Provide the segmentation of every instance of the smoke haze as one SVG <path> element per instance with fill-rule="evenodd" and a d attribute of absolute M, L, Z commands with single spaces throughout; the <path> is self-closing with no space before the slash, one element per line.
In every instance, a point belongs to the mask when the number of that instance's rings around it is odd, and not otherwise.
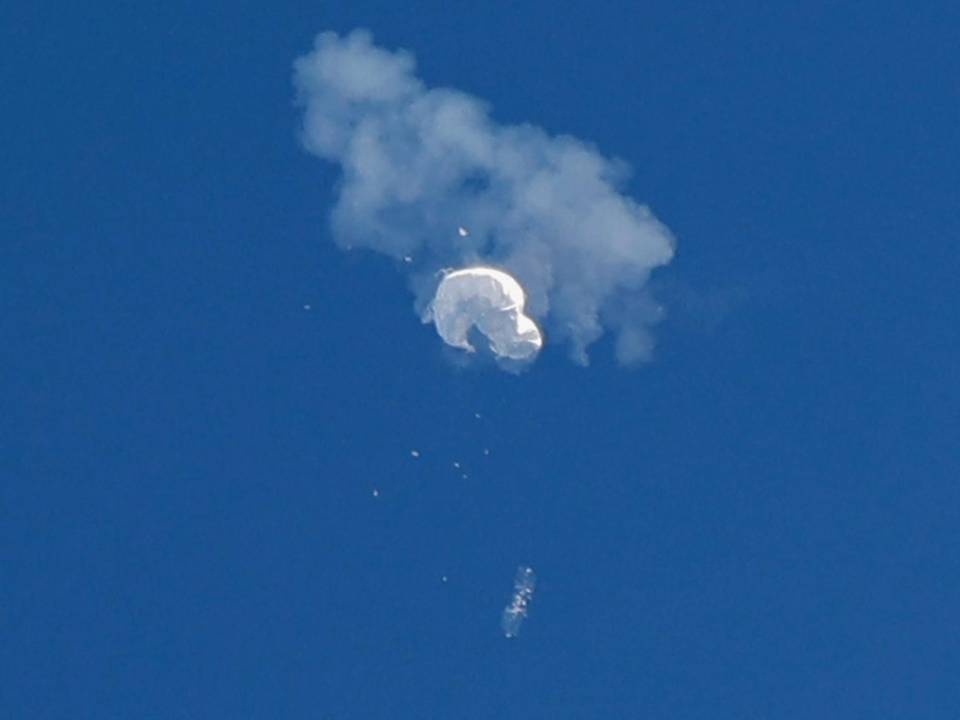
<path fill-rule="evenodd" d="M 343 247 L 368 247 L 397 259 L 408 270 L 418 312 L 426 316 L 439 282 L 438 269 L 480 265 L 502 268 L 521 283 L 527 295 L 527 312 L 546 330 L 548 340 L 568 342 L 574 360 L 587 363 L 587 348 L 607 330 L 617 333 L 617 357 L 626 364 L 648 359 L 653 345 L 649 329 L 659 319 L 660 309 L 644 289 L 652 269 L 669 263 L 675 250 L 671 233 L 646 207 L 617 191 L 627 172 L 623 163 L 602 157 L 592 146 L 569 136 L 552 136 L 532 125 L 506 126 L 491 120 L 486 103 L 468 94 L 449 88 L 428 88 L 416 77 L 414 57 L 405 51 L 390 51 L 374 46 L 369 32 L 355 31 L 344 37 L 329 32 L 319 35 L 311 52 L 295 61 L 295 85 L 304 114 L 302 140 L 307 151 L 341 166 L 342 178 L 331 222 L 336 242 Z"/>

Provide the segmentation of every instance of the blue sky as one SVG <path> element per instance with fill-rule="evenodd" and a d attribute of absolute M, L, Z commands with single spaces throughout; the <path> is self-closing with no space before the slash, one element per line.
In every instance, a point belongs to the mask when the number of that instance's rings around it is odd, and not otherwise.
<path fill-rule="evenodd" d="M 442 2 L 128 5 L 79 10 L 15 1 L 0 10 L 3 160 L 0 164 L 0 229 L 3 347 L 0 492 L 0 711 L 13 718 L 955 718 L 960 708 L 958 684 L 960 339 L 956 285 L 960 195 L 957 9 L 953 4 L 745 4 L 496 2 L 456 9 Z M 413 311 L 413 297 L 395 263 L 370 252 L 343 253 L 327 225 L 336 196 L 337 168 L 301 150 L 291 68 L 319 31 L 369 28 L 379 45 L 415 52 L 420 78 L 485 98 L 499 123 L 531 123 L 580 138 L 633 166 L 626 191 L 649 206 L 677 237 L 677 257 L 651 281 L 666 310 L 653 361 L 633 370 L 618 365 L 609 335 L 593 346 L 587 369 L 550 343 L 530 371 L 516 376 L 487 365 L 464 367 Z M 502 638 L 498 622 L 520 563 L 535 567 L 539 585 L 519 638 Z"/>

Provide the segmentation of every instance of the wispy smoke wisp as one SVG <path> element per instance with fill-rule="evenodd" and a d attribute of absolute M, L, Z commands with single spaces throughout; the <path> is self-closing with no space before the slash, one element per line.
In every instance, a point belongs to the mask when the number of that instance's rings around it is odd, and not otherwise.
<path fill-rule="evenodd" d="M 551 136 L 535 125 L 505 126 L 492 121 L 485 102 L 450 88 L 428 88 L 416 77 L 414 57 L 403 51 L 392 52 L 375 46 L 368 32 L 356 31 L 342 38 L 333 32 L 318 35 L 313 51 L 295 61 L 295 83 L 304 114 L 302 141 L 308 151 L 341 166 L 342 180 L 332 219 L 334 235 L 341 247 L 369 247 L 406 263 L 421 314 L 427 308 L 439 281 L 437 269 L 481 265 L 503 268 L 520 281 L 527 293 L 527 310 L 547 331 L 548 339 L 569 341 L 575 359 L 586 364 L 586 348 L 608 329 L 617 333 L 617 355 L 624 364 L 647 359 L 653 346 L 648 328 L 658 320 L 659 310 L 643 289 L 653 268 L 670 263 L 675 248 L 671 233 L 646 207 L 617 191 L 626 174 L 624 164 L 603 157 L 591 146 L 570 136 Z"/>

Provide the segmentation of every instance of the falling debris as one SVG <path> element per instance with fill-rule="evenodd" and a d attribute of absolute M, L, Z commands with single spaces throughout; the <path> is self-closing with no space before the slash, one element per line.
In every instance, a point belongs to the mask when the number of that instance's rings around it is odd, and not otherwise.
<path fill-rule="evenodd" d="M 420 457 L 420 453 L 417 449 L 412 449 L 410 452 L 411 456 L 415 458 L 419 458 Z"/>
<path fill-rule="evenodd" d="M 458 469 L 462 466 L 461 465 L 458 461 L 454 461 L 453 463 L 453 467 L 456 469 Z"/>
<path fill-rule="evenodd" d="M 489 449 L 485 448 L 484 447 L 483 453 L 485 456 L 489 456 L 490 452 Z"/>
<path fill-rule="evenodd" d="M 465 228 L 461 226 L 459 227 L 458 228 L 458 233 L 460 237 L 466 237 L 470 235 L 469 231 Z"/>
<path fill-rule="evenodd" d="M 478 411 L 477 413 L 474 413 L 474 417 L 477 419 L 481 419 L 482 416 L 481 415 Z"/>
<path fill-rule="evenodd" d="M 304 306 L 303 304 L 303 309 L 308 311 L 311 309 L 311 305 L 309 304 L 305 304 Z"/>
<path fill-rule="evenodd" d="M 406 263 L 411 263 L 413 262 L 413 258 L 410 256 L 408 255 L 403 257 L 403 261 Z"/>
<path fill-rule="evenodd" d="M 378 496 L 379 498 L 379 490 L 375 488 L 372 492 L 373 497 L 377 498 Z"/>
<path fill-rule="evenodd" d="M 503 611 L 501 619 L 501 627 L 505 637 L 510 638 L 516 637 L 519 632 L 522 623 L 528 613 L 529 606 L 536 584 L 536 578 L 533 569 L 528 566 L 520 566 L 517 570 L 514 582 L 514 591 L 510 602 Z"/>
<path fill-rule="evenodd" d="M 441 576 L 441 580 L 443 583 L 447 583 L 448 581 L 448 579 L 446 575 Z"/>
<path fill-rule="evenodd" d="M 474 327 L 489 340 L 489 348 L 497 357 L 515 360 L 531 360 L 541 349 L 543 342 L 541 333 L 535 322 L 524 313 L 526 298 L 520 283 L 508 273 L 489 267 L 478 266 L 465 268 L 446 274 L 437 289 L 434 299 L 423 318 L 425 322 L 434 321 L 438 333 L 447 344 L 471 352 L 475 351 L 467 336 Z"/>

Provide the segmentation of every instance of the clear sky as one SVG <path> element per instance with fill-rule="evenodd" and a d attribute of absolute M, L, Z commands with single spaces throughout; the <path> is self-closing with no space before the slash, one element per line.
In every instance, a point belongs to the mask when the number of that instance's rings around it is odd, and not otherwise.
<path fill-rule="evenodd" d="M 960 406 L 958 274 L 960 223 L 960 12 L 956 3 L 844 3 L 410 2 L 165 3 L 80 6 L 13 0 L 0 8 L 0 299 L 0 716 L 12 718 L 538 718 L 843 718 L 955 718 L 960 716 Z M 324 29 L 344 33 L 367 27 L 379 45 L 413 51 L 426 84 L 458 88 L 488 101 L 499 124 L 529 123 L 580 138 L 633 167 L 625 192 L 651 207 L 677 238 L 677 256 L 650 283 L 665 312 L 652 362 L 623 369 L 607 334 L 582 368 L 552 339 L 527 373 L 505 373 L 488 363 L 465 365 L 417 315 L 402 267 L 373 251 L 343 252 L 330 236 L 339 169 L 301 149 L 291 67 Z M 519 637 L 504 639 L 498 622 L 520 564 L 535 568 L 538 584 Z"/>

